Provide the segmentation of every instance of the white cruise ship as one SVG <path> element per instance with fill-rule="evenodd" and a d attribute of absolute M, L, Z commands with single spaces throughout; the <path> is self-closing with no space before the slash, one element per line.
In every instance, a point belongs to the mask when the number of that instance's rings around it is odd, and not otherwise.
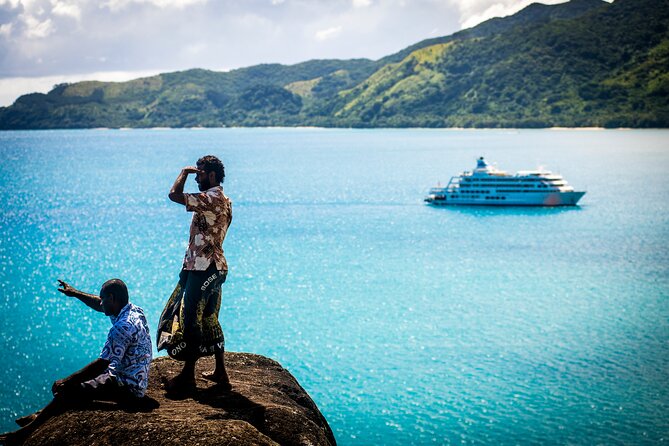
<path fill-rule="evenodd" d="M 542 170 L 530 171 L 520 171 L 513 175 L 497 169 L 486 162 L 482 156 L 477 161 L 477 165 L 473 172 L 463 172 L 458 176 L 453 176 L 446 187 L 432 187 L 424 201 L 433 205 L 479 205 L 512 206 L 575 206 L 585 192 L 575 191 L 573 187 L 567 184 L 561 175 Z"/>

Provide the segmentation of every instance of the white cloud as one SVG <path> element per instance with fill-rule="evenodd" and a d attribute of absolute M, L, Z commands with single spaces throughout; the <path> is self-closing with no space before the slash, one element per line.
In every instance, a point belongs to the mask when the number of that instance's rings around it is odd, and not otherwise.
<path fill-rule="evenodd" d="M 362 8 L 366 7 L 371 6 L 372 2 L 372 0 L 352 0 L 352 4 L 354 8 Z"/>
<path fill-rule="evenodd" d="M 460 11 L 460 23 L 462 29 L 473 27 L 485 21 L 495 17 L 503 17 L 515 14 L 532 3 L 538 2 L 536 0 L 450 0 L 453 5 Z M 569 0 L 540 0 L 540 3 L 549 4 L 553 4 L 564 3 Z"/>
<path fill-rule="evenodd" d="M 43 12 L 43 8 L 41 6 L 42 0 L 19 0 L 15 2 L 11 0 L 10 4 L 14 7 L 18 7 L 21 6 L 24 10 L 35 13 L 39 13 Z"/>
<path fill-rule="evenodd" d="M 81 20 L 81 10 L 78 5 L 72 3 L 68 3 L 64 1 L 52 1 L 53 6 L 52 11 L 55 15 L 71 17 L 77 20 Z"/>
<path fill-rule="evenodd" d="M 317 41 L 323 41 L 331 39 L 335 37 L 340 34 L 342 30 L 342 26 L 336 26 L 315 32 L 315 37 Z"/>
<path fill-rule="evenodd" d="M 482 11 L 478 12 L 472 14 L 462 22 L 462 28 L 469 28 L 494 17 L 501 17 L 509 15 L 520 10 L 524 6 L 514 5 L 505 5 L 501 3 L 496 3 L 489 6 Z M 530 1 L 527 2 L 529 5 Z"/>
<path fill-rule="evenodd" d="M 513 14 L 535 0 L 0 0 L 0 78 L 9 78 L 20 87 L 14 88 L 4 79 L 0 92 L 5 103 L 32 89 L 31 85 L 42 85 L 37 91 L 48 91 L 54 83 L 94 78 L 102 72 L 165 72 L 193 68 L 230 69 L 265 63 L 296 63 L 314 59 L 380 58 L 392 54 L 424 39 L 452 34 L 465 26 L 472 26 L 493 16 Z M 565 0 L 538 0 L 547 3 L 556 3 Z M 48 79 L 40 84 L 36 79 Z"/>
<path fill-rule="evenodd" d="M 134 4 L 146 4 L 158 7 L 164 9 L 169 9 L 171 8 L 180 10 L 196 4 L 206 3 L 209 0 L 108 0 L 102 3 L 102 6 L 114 11 L 118 11 L 130 7 Z"/>
<path fill-rule="evenodd" d="M 207 44 L 204 42 L 200 42 L 192 44 L 191 44 L 184 47 L 183 50 L 184 52 L 196 55 L 205 53 L 207 49 Z"/>
<path fill-rule="evenodd" d="M 145 2 L 152 4 L 161 8 L 168 8 L 183 9 L 193 5 L 205 3 L 208 1 L 206 0 L 145 0 Z M 135 1 L 141 1 L 137 0 Z"/>
<path fill-rule="evenodd" d="M 44 38 L 50 35 L 54 30 L 53 23 L 51 19 L 47 19 L 42 21 L 31 15 L 23 15 L 22 17 L 25 28 L 25 35 L 30 39 L 35 39 Z"/>
<path fill-rule="evenodd" d="M 8 36 L 10 36 L 12 32 L 13 24 L 11 23 L 6 23 L 8 24 L 4 24 L 0 25 L 0 36 L 10 37 Z"/>
<path fill-rule="evenodd" d="M 0 6 L 8 6 L 13 9 L 18 7 L 21 3 L 21 0 L 0 0 Z"/>

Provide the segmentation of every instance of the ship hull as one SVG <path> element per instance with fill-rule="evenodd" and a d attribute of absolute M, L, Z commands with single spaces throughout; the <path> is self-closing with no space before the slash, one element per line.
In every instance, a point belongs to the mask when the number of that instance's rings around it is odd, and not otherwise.
<path fill-rule="evenodd" d="M 459 194 L 454 194 L 439 196 L 432 195 L 425 198 L 425 202 L 432 205 L 439 206 L 443 205 L 492 206 L 575 206 L 586 192 L 528 192 L 526 193 L 514 193 L 498 194 L 497 196 L 485 195 L 478 198 L 471 198 L 462 196 Z"/>

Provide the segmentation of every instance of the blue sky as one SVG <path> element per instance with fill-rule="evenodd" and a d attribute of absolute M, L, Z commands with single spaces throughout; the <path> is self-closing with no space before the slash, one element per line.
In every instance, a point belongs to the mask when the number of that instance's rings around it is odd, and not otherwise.
<path fill-rule="evenodd" d="M 35 91 L 46 92 L 56 83 L 92 79 L 118 81 L 166 72 L 196 68 L 226 70 L 263 63 L 291 64 L 312 59 L 380 58 L 426 38 L 448 35 L 492 17 L 512 14 L 530 4 L 530 0 L 120 0 L 0 0 L 0 106 L 11 104 L 19 95 Z M 541 3 L 559 3 L 565 0 L 542 0 Z"/>

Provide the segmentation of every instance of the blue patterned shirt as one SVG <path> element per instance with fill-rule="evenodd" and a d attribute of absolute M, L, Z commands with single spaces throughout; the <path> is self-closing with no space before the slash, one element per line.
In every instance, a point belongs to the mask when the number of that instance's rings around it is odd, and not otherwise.
<path fill-rule="evenodd" d="M 148 386 L 149 368 L 152 357 L 152 349 L 149 328 L 143 309 L 128 302 L 116 317 L 110 316 L 113 325 L 108 334 L 107 340 L 102 350 L 100 357 L 110 362 L 107 372 L 116 378 L 120 384 L 127 386 L 132 393 L 139 397 L 143 396 Z"/>

